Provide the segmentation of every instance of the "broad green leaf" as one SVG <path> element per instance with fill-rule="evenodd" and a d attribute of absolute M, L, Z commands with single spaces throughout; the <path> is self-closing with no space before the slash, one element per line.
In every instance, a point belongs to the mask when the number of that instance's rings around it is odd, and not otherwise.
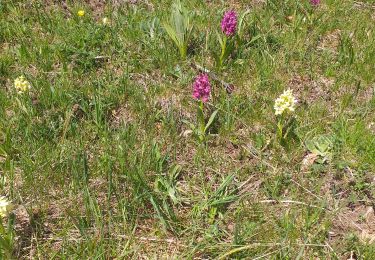
<path fill-rule="evenodd" d="M 204 130 L 205 133 L 213 122 L 218 112 L 218 110 L 215 110 L 210 117 L 208 121 Z"/>

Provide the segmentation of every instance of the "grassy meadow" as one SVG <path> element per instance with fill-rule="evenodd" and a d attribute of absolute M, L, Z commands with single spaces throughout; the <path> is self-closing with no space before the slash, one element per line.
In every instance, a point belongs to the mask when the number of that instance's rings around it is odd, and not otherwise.
<path fill-rule="evenodd" d="M 0 194 L 14 205 L 0 220 L 0 259 L 375 259 L 375 1 L 323 0 L 315 6 L 308 0 L 180 0 L 90 0 L 82 1 L 24 0 L 0 0 Z M 275 100 L 289 88 L 297 102 L 294 108 L 275 115 Z M 207 102 L 193 97 L 196 79 L 203 74 L 209 78 L 210 90 Z M 237 15 L 236 31 L 230 37 L 222 31 L 221 22 L 227 10 L 234 10 Z M 20 75 L 24 77 L 24 89 L 17 88 Z"/>

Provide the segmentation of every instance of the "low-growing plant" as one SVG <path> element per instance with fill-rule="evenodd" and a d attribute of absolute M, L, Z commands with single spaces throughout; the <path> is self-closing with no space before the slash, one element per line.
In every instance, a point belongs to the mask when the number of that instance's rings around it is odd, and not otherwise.
<path fill-rule="evenodd" d="M 288 139 L 292 133 L 295 125 L 295 119 L 292 114 L 295 110 L 295 105 L 297 101 L 293 95 L 292 90 L 288 89 L 275 100 L 274 110 L 275 108 L 275 114 L 277 118 L 277 139 L 284 147 L 287 143 Z"/>
<path fill-rule="evenodd" d="M 224 16 L 221 22 L 221 26 L 222 34 L 218 32 L 216 32 L 217 36 L 221 49 L 221 51 L 219 55 L 215 55 L 216 63 L 218 68 L 222 67 L 224 62 L 232 52 L 234 48 L 234 37 L 236 33 L 237 27 L 237 13 L 234 11 L 227 11 L 224 15 Z"/>
<path fill-rule="evenodd" d="M 193 85 L 193 98 L 198 100 L 197 113 L 197 125 L 187 122 L 190 127 L 195 137 L 196 136 L 200 143 L 204 143 L 207 138 L 207 132 L 209 128 L 213 122 L 219 110 L 215 110 L 211 115 L 206 123 L 204 112 L 204 105 L 208 100 L 210 96 L 211 90 L 211 85 L 207 74 L 202 74 L 197 76 L 195 81 Z"/>
<path fill-rule="evenodd" d="M 332 151 L 334 144 L 331 136 L 321 135 L 320 135 L 305 141 L 306 148 L 312 153 L 313 153 L 319 156 L 319 157 L 316 161 L 316 162 L 321 163 L 332 160 L 333 155 Z"/>
<path fill-rule="evenodd" d="M 157 191 L 161 192 L 165 194 L 165 197 L 169 197 L 171 201 L 175 204 L 179 203 L 179 196 L 178 191 L 176 185 L 178 180 L 178 176 L 180 175 L 181 170 L 181 166 L 176 164 L 173 168 L 164 175 L 160 175 L 156 180 L 156 184 L 155 184 Z"/>
<path fill-rule="evenodd" d="M 172 5 L 170 18 L 168 22 L 163 22 L 163 26 L 169 36 L 178 48 L 181 58 L 185 59 L 187 55 L 189 41 L 192 33 L 193 27 L 192 19 L 193 15 L 191 11 L 190 11 L 182 4 L 180 0 L 176 0 Z"/>

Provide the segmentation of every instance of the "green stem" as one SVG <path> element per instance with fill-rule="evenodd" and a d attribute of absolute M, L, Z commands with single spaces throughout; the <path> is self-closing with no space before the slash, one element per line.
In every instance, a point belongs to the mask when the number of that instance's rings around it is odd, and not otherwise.
<path fill-rule="evenodd" d="M 277 136 L 280 141 L 283 139 L 283 131 L 282 118 L 280 118 L 278 119 L 277 128 L 278 126 Z"/>
<path fill-rule="evenodd" d="M 187 46 L 185 45 L 183 45 L 180 49 L 181 58 L 184 59 L 186 59 L 187 55 Z"/>
<path fill-rule="evenodd" d="M 204 104 L 202 100 L 199 101 L 198 109 L 198 113 L 197 114 L 198 118 L 197 122 L 198 120 L 199 137 L 201 141 L 204 141 L 205 135 L 205 127 L 204 110 Z"/>
<path fill-rule="evenodd" d="M 224 36 L 223 43 L 221 47 L 220 65 L 220 67 L 222 67 L 226 53 L 227 42 L 227 38 L 228 37 Z"/>

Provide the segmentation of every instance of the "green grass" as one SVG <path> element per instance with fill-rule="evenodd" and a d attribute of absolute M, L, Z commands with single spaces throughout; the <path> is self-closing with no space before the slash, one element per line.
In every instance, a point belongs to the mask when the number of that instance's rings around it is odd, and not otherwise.
<path fill-rule="evenodd" d="M 194 27 L 189 40 L 186 59 L 181 59 L 179 51 L 162 24 L 169 21 L 172 0 L 138 1 L 134 4 L 126 1 L 111 1 L 102 9 L 92 9 L 94 1 L 67 1 L 67 9 L 55 1 L 0 1 L 0 193 L 12 200 L 15 210 L 2 222 L 10 227 L 1 233 L 2 238 L 12 240 L 14 245 L 0 249 L 4 257 L 42 259 L 133 259 L 146 258 L 165 259 L 219 258 L 228 259 L 348 259 L 351 255 L 359 259 L 375 259 L 375 230 L 373 213 L 375 160 L 375 37 L 372 1 L 356 4 L 352 1 L 326 0 L 316 9 L 307 1 L 184 1 L 187 9 L 194 10 L 192 21 Z M 207 139 L 204 143 L 189 133 L 189 123 L 196 124 L 197 103 L 192 97 L 192 84 L 198 72 L 191 64 L 197 64 L 211 70 L 219 79 L 235 86 L 234 93 L 228 94 L 220 83 L 212 79 L 212 98 L 204 107 L 207 119 L 218 108 L 218 113 L 207 134 Z M 220 32 L 220 21 L 225 10 L 234 8 L 240 15 L 248 10 L 233 52 L 220 69 L 213 58 L 221 52 L 216 32 Z M 287 88 L 292 88 L 298 100 L 291 136 L 282 142 L 276 137 L 277 119 L 273 111 L 274 100 Z M 329 140 L 329 160 L 304 164 L 311 154 L 305 142 L 325 135 Z M 17 94 L 12 82 L 23 74 L 32 85 L 31 93 Z M 81 18 L 76 15 L 81 8 L 87 13 Z M 110 18 L 110 25 L 101 24 L 104 17 Z"/>

